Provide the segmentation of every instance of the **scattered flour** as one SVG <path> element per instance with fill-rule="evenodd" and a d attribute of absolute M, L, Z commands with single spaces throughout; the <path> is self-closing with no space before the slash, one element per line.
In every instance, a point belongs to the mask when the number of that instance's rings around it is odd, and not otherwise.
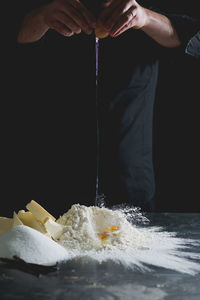
<path fill-rule="evenodd" d="M 137 268 L 143 271 L 151 270 L 150 266 L 156 266 L 170 269 L 189 274 L 195 274 L 200 271 L 200 265 L 198 262 L 200 259 L 200 253 L 194 253 L 187 250 L 192 246 L 199 246 L 200 242 L 189 239 L 183 239 L 176 237 L 175 233 L 166 232 L 157 227 L 142 227 L 131 224 L 127 219 L 127 215 L 120 210 L 112 210 L 102 207 L 87 207 L 83 205 L 74 204 L 71 209 L 57 220 L 57 223 L 64 225 L 64 231 L 57 243 L 39 232 L 26 226 L 18 226 L 13 228 L 0 236 L 0 257 L 12 258 L 15 255 L 28 262 L 46 265 L 51 265 L 64 260 L 84 258 L 83 261 L 94 259 L 100 262 L 111 261 L 116 263 L 120 263 L 130 268 Z"/>
<path fill-rule="evenodd" d="M 172 233 L 162 231 L 162 228 L 154 227 L 143 228 L 132 224 L 128 221 L 125 214 L 120 210 L 113 210 L 91 206 L 91 207 L 75 204 L 71 209 L 56 221 L 65 226 L 63 234 L 58 243 L 65 247 L 71 258 L 78 257 L 86 257 L 94 259 L 100 262 L 111 260 L 122 264 L 130 268 L 138 268 L 142 270 L 150 270 L 147 265 L 162 267 L 190 274 L 194 274 L 200 271 L 200 264 L 199 264 L 188 259 L 200 260 L 200 254 L 185 251 L 189 244 L 199 245 L 200 243 L 190 240 L 178 238 Z M 112 227 L 117 230 L 108 231 Z"/>
<path fill-rule="evenodd" d="M 53 265 L 60 261 L 65 260 L 69 258 L 67 251 L 61 246 L 52 240 L 36 230 L 24 225 L 21 225 L 14 227 L 10 230 L 0 236 L 0 258 L 7 258 L 12 259 L 14 255 L 20 258 L 29 263 L 39 264 L 44 265 Z"/>

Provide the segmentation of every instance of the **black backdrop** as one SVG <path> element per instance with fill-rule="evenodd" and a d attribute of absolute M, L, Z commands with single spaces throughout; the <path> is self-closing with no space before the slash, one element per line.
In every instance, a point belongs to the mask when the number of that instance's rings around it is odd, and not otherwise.
<path fill-rule="evenodd" d="M 200 76 L 200 61 L 187 55 L 183 55 L 169 60 L 162 60 L 160 66 L 160 74 L 155 105 L 154 128 L 154 161 L 156 181 L 156 195 L 157 211 L 198 212 L 200 212 L 199 205 L 200 200 L 199 179 L 199 155 L 200 151 L 199 140 L 199 104 L 200 96 L 199 92 Z M 11 102 L 15 100 L 15 92 L 12 88 L 12 61 L 14 48 L 9 44 L 5 25 L 2 36 L 1 57 L 1 72 L 3 76 L 1 80 L 1 146 L 4 150 L 6 146 L 5 141 L 10 138 L 6 136 L 6 130 L 9 125 L 4 116 L 4 102 Z M 5 169 L 1 168 L 0 209 L 0 215 L 11 216 L 13 210 L 24 209 L 24 204 L 32 199 L 24 199 L 20 198 L 19 191 L 14 189 L 13 183 L 10 180 L 8 174 L 12 174 L 12 168 L 5 174 Z M 6 166 L 6 157 L 1 154 L 1 165 Z M 12 144 L 12 150 L 18 145 Z M 6 39 L 3 38 L 5 33 Z M 10 195 L 13 195 L 11 200 Z"/>
<path fill-rule="evenodd" d="M 160 74 L 155 107 L 154 130 L 154 158 L 156 181 L 156 202 L 158 211 L 196 212 L 200 212 L 200 197 L 199 180 L 200 160 L 199 155 L 200 151 L 199 134 L 200 123 L 199 112 L 199 107 L 200 95 L 199 91 L 200 79 L 200 60 L 195 59 L 187 55 L 182 55 L 170 61 L 162 61 L 160 67 Z"/>

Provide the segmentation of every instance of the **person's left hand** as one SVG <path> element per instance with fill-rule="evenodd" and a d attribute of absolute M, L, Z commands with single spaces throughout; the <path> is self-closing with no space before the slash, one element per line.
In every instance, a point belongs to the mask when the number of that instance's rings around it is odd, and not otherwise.
<path fill-rule="evenodd" d="M 146 23 L 147 18 L 147 14 L 145 9 L 141 6 L 134 0 L 112 0 L 106 5 L 103 6 L 105 7 L 102 11 L 97 21 L 97 23 L 101 24 L 106 31 L 108 31 L 110 36 L 114 37 L 118 36 L 124 32 L 125 31 L 131 28 L 138 29 L 142 28 Z"/>

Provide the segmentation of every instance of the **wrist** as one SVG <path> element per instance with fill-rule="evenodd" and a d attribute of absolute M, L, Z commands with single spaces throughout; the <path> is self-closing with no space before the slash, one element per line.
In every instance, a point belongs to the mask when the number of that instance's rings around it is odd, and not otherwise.
<path fill-rule="evenodd" d="M 142 7 L 142 14 L 143 18 L 142 16 L 143 21 L 142 26 L 139 28 L 142 30 L 144 30 L 149 27 L 151 20 L 151 11 L 149 9 Z"/>
<path fill-rule="evenodd" d="M 145 30 L 145 28 L 148 28 L 150 23 L 150 18 L 151 18 L 150 14 L 150 10 L 147 9 L 141 6 L 139 6 L 138 5 L 137 10 L 135 18 L 135 24 L 133 25 L 133 29 L 138 29 Z"/>
<path fill-rule="evenodd" d="M 45 35 L 49 28 L 45 21 L 44 20 L 44 8 L 42 7 L 33 11 L 26 15 L 22 23 L 18 33 L 17 40 L 18 43 L 29 43 L 34 42 L 38 40 Z"/>

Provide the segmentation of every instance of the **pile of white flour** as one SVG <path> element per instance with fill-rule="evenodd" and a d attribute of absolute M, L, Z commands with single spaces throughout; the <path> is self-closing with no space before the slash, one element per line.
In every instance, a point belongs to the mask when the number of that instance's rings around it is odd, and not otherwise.
<path fill-rule="evenodd" d="M 88 207 L 81 205 L 77 204 L 72 206 L 70 210 L 57 220 L 57 223 L 64 225 L 64 233 L 59 240 L 59 244 L 63 245 L 66 249 L 71 250 L 75 249 L 80 252 L 89 250 L 116 249 L 123 250 L 128 247 L 135 248 L 141 247 L 146 238 L 145 234 L 138 230 L 129 223 L 121 211 L 114 211 L 109 209 L 92 206 Z M 104 233 L 107 232 L 108 237 L 102 240 L 99 235 Z M 112 231 L 108 232 L 110 226 L 117 229 Z"/>
<path fill-rule="evenodd" d="M 84 257 L 84 261 L 94 259 L 100 263 L 110 260 L 116 263 L 120 263 L 130 268 L 138 268 L 142 270 L 150 270 L 150 266 L 155 266 L 162 267 L 190 274 L 194 274 L 200 271 L 200 265 L 197 260 L 200 260 L 200 254 L 187 251 L 187 247 L 199 245 L 199 241 L 194 241 L 190 239 L 183 239 L 176 237 L 176 234 L 162 231 L 162 228 L 154 227 L 144 227 L 133 225 L 127 220 L 126 216 L 122 211 L 96 207 L 88 207 L 78 204 L 74 204 L 71 209 L 57 220 L 57 223 L 64 225 L 64 230 L 62 235 L 56 242 L 37 231 L 26 226 L 18 226 L 1 235 L 0 236 L 0 257 L 12 258 L 15 255 L 28 262 L 46 265 L 52 265 L 60 261 Z"/>

